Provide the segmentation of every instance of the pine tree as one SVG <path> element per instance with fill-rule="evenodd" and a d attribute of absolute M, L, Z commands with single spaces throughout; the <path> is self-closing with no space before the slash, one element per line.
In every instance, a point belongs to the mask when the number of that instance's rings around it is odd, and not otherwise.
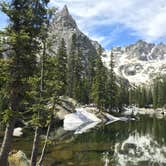
<path fill-rule="evenodd" d="M 67 55 L 65 43 L 64 39 L 62 39 L 60 46 L 58 50 L 57 57 L 57 63 L 56 68 L 57 72 L 57 76 L 56 80 L 60 82 L 58 83 L 61 84 L 61 88 L 59 92 L 59 95 L 64 95 L 66 94 L 67 82 L 66 83 L 67 75 Z"/>
<path fill-rule="evenodd" d="M 48 1 L 29 1 L 19 0 L 13 0 L 8 3 L 2 3 L 1 8 L 4 13 L 7 14 L 10 20 L 10 23 L 6 31 L 6 35 L 8 39 L 8 44 L 11 50 L 9 57 L 10 57 L 9 74 L 10 79 L 9 86 L 9 101 L 10 105 L 8 113 L 9 115 L 4 138 L 1 149 L 0 156 L 0 165 L 4 166 L 8 165 L 8 155 L 10 150 L 12 139 L 12 135 L 14 128 L 16 120 L 16 115 L 22 110 L 23 102 L 25 94 L 28 89 L 27 82 L 28 77 L 33 75 L 36 64 L 36 54 L 39 50 L 39 42 L 37 39 L 40 35 L 41 30 L 44 21 L 46 17 L 46 12 L 45 7 Z"/>
<path fill-rule="evenodd" d="M 67 94 L 69 97 L 73 97 L 73 93 L 74 81 L 74 73 L 75 63 L 76 49 L 77 45 L 76 47 L 76 34 L 73 34 L 72 39 L 71 47 L 68 59 L 67 75 Z"/>
<path fill-rule="evenodd" d="M 117 106 L 116 102 L 117 103 L 116 99 L 117 101 L 117 92 L 116 77 L 114 71 L 114 56 L 112 51 L 111 53 L 110 57 L 111 55 L 110 68 L 109 75 L 108 82 L 109 80 L 108 85 L 108 89 L 109 105 L 109 109 L 111 110 Z"/>
<path fill-rule="evenodd" d="M 106 106 L 107 99 L 106 88 L 106 82 L 107 78 L 106 69 L 103 65 L 103 64 L 100 58 L 98 60 L 97 58 L 96 64 L 96 68 L 95 75 L 92 86 L 91 98 L 94 103 L 97 104 L 97 105 L 100 110 L 104 110 L 104 109 Z"/>
<path fill-rule="evenodd" d="M 69 55 L 68 62 L 67 79 L 67 95 L 74 98 L 75 99 L 79 101 L 81 101 L 82 87 L 83 86 L 82 79 L 83 74 L 82 73 L 82 53 L 76 41 L 76 34 L 73 34 L 72 39 L 71 49 Z"/>
<path fill-rule="evenodd" d="M 158 107 L 158 100 L 159 96 L 158 92 L 159 88 L 158 82 L 156 79 L 153 86 L 153 107 L 156 108 Z"/>
<path fill-rule="evenodd" d="M 88 80 L 88 78 L 84 77 L 83 76 L 81 83 L 81 91 L 80 98 L 80 102 L 84 104 L 89 104 L 90 97 L 91 85 L 91 84 Z"/>
<path fill-rule="evenodd" d="M 9 101 L 8 97 L 9 98 L 7 91 L 7 87 L 8 89 L 7 85 L 9 80 L 9 73 L 8 69 L 9 65 L 9 61 L 8 59 L 0 58 L 0 74 L 1 72 L 0 79 L 0 121 L 2 122 L 6 122 L 6 118 L 3 117 L 3 115 L 8 109 Z"/>
<path fill-rule="evenodd" d="M 118 87 L 117 90 L 117 96 L 116 94 L 117 98 L 116 102 L 117 101 L 117 103 L 116 103 L 118 108 L 121 109 L 122 109 L 124 105 L 129 105 L 129 97 L 128 88 L 124 83 L 120 81 L 119 84 L 120 85 L 116 87 Z"/>
<path fill-rule="evenodd" d="M 42 165 L 43 159 L 44 159 L 45 151 L 47 146 L 47 142 L 49 134 L 51 127 L 53 116 L 53 112 L 58 101 L 58 98 L 62 90 L 62 87 L 61 82 L 57 82 L 57 76 L 55 80 L 55 77 L 60 73 L 54 72 L 54 76 L 50 74 L 52 73 L 51 72 L 49 73 L 47 68 L 47 64 L 49 60 L 49 57 L 46 51 L 47 48 L 48 50 L 49 43 L 47 38 L 48 36 L 48 29 L 52 14 L 51 14 L 54 9 L 47 9 L 46 12 L 45 23 L 41 28 L 41 34 L 39 37 L 42 47 L 41 47 L 39 67 L 40 72 L 39 77 L 39 81 L 40 83 L 38 84 L 39 88 L 40 89 L 36 91 L 37 96 L 36 97 L 35 103 L 33 106 L 35 113 L 34 120 L 36 121 L 35 130 L 35 135 L 32 149 L 31 158 L 31 166 L 36 165 L 37 161 L 39 147 L 40 137 L 41 131 L 43 127 L 47 127 L 47 132 L 44 145 L 42 151 L 41 156 L 39 160 L 38 165 Z M 49 110 L 47 106 L 49 102 L 52 106 Z M 56 68 L 52 68 L 51 66 L 51 70 L 54 71 L 58 69 Z M 51 75 L 51 77 L 49 80 L 49 85 L 48 82 L 48 77 Z M 54 81 L 51 80 L 54 78 Z M 50 88 L 51 86 L 51 90 L 50 92 Z"/>
<path fill-rule="evenodd" d="M 158 107 L 163 107 L 165 103 L 165 94 L 164 87 L 163 80 L 162 77 L 159 81 L 158 94 L 159 94 L 158 97 Z"/>
<path fill-rule="evenodd" d="M 153 100 L 152 91 L 151 87 L 147 89 L 147 105 L 149 106 L 153 104 Z"/>
<path fill-rule="evenodd" d="M 81 97 L 82 89 L 82 64 L 81 59 L 82 55 L 80 50 L 81 49 L 77 48 L 75 56 L 74 69 L 74 75 L 73 90 L 73 97 L 77 100 L 81 102 L 81 101 L 82 95 Z"/>
<path fill-rule="evenodd" d="M 145 106 L 147 102 L 146 101 L 146 91 L 144 87 L 141 87 L 140 90 L 140 100 L 139 107 L 144 107 Z"/>

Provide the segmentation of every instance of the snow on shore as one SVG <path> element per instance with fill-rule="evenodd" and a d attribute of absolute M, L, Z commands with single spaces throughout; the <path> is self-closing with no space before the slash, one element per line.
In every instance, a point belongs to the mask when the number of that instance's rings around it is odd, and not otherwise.
<path fill-rule="evenodd" d="M 91 123 L 96 122 L 100 123 L 101 121 L 96 115 L 85 110 L 87 109 L 84 108 L 76 108 L 76 112 L 74 113 L 69 114 L 65 116 L 64 123 L 64 130 L 71 131 L 78 129 L 81 125 L 88 123 Z"/>
<path fill-rule="evenodd" d="M 166 109 L 162 108 L 155 109 L 151 108 L 139 108 L 135 106 L 131 106 L 127 107 L 124 107 L 125 112 L 124 110 L 123 115 L 127 116 L 134 115 L 134 116 L 139 115 L 166 115 Z"/>
<path fill-rule="evenodd" d="M 87 111 L 86 108 L 76 108 L 76 112 L 77 114 L 86 118 L 88 122 L 101 122 L 102 120 L 98 118 L 97 117 L 96 115 Z"/>
<path fill-rule="evenodd" d="M 76 112 L 74 113 L 69 114 L 65 116 L 64 123 L 64 130 L 69 131 L 75 131 L 75 134 L 80 134 L 87 131 L 88 130 L 95 127 L 97 125 L 103 121 L 102 117 L 101 119 L 96 116 L 96 113 L 100 113 L 96 110 L 95 112 L 94 109 L 95 111 L 94 107 L 90 112 L 90 108 L 88 107 L 79 107 L 81 108 L 76 108 Z M 111 123 L 117 121 L 125 121 L 129 120 L 128 118 L 124 117 L 116 117 L 108 113 L 103 113 L 104 117 L 105 116 L 109 123 Z"/>

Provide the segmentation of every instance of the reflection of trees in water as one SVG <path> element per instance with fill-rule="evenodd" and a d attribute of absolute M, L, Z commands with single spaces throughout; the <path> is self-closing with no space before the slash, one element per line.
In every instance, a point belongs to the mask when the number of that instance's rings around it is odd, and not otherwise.
<path fill-rule="evenodd" d="M 99 143 L 104 142 L 114 143 L 123 141 L 123 140 L 128 138 L 128 136 L 136 131 L 138 132 L 140 136 L 150 134 L 153 139 L 157 140 L 159 144 L 163 143 L 163 138 L 165 143 L 166 141 L 166 134 L 164 126 L 165 126 L 166 122 L 164 119 L 159 119 L 146 117 L 142 117 L 139 121 L 118 122 L 116 122 L 107 126 L 103 125 L 104 126 L 98 126 L 98 128 L 96 129 L 92 129 L 89 133 L 85 133 L 81 135 L 80 135 L 76 138 L 75 142 L 101 142 Z"/>
<path fill-rule="evenodd" d="M 160 119 L 145 117 L 141 117 L 139 121 L 117 122 L 113 123 L 109 125 L 98 126 L 90 130 L 90 132 L 79 135 L 73 135 L 72 131 L 71 133 L 65 132 L 60 132 L 61 134 L 60 138 L 63 138 L 62 142 L 67 142 L 67 144 L 61 144 L 60 151 L 54 156 L 57 158 L 57 154 L 61 153 L 63 157 L 65 153 L 72 151 L 71 158 L 66 160 L 76 163 L 78 162 L 83 163 L 95 163 L 103 165 L 103 163 L 106 165 L 118 166 L 122 162 L 126 162 L 128 166 L 133 165 L 133 160 L 137 162 L 136 166 L 137 165 L 144 166 L 148 164 L 154 165 L 152 164 L 160 161 L 165 163 L 164 156 L 166 159 L 166 137 L 165 126 L 166 122 L 164 119 Z M 148 159 L 150 161 L 144 161 Z M 59 158 L 60 162 L 62 160 Z M 144 159 L 143 157 L 147 157 Z M 65 162 L 63 159 L 63 163 Z"/>
<path fill-rule="evenodd" d="M 116 143 L 115 146 L 114 157 L 114 161 L 115 161 L 117 165 L 123 166 L 134 165 L 139 165 L 143 166 L 144 164 L 147 165 L 151 163 L 152 164 L 166 164 L 166 146 L 162 145 L 161 145 L 149 135 L 147 134 L 148 135 L 139 136 L 141 135 L 137 132 L 133 133 L 135 134 L 130 135 L 127 139 L 120 143 Z"/>
<path fill-rule="evenodd" d="M 89 133 L 85 133 L 81 135 L 76 138 L 75 143 L 80 142 L 94 143 L 95 142 L 99 143 L 99 147 L 103 142 L 103 144 L 108 143 L 109 145 L 108 149 L 109 150 L 105 149 L 105 152 L 102 153 L 101 161 L 102 160 L 104 159 L 106 163 L 108 163 L 108 159 L 112 165 L 116 165 L 117 163 L 116 159 L 117 159 L 116 155 L 122 155 L 121 160 L 123 162 L 124 162 L 123 157 L 129 159 L 128 163 L 127 161 L 126 161 L 128 165 L 133 165 L 133 160 L 137 161 L 137 164 L 143 166 L 148 164 L 157 162 L 158 163 L 160 161 L 166 164 L 165 157 L 166 159 L 166 136 L 165 127 L 166 121 L 163 119 L 152 118 L 146 117 L 140 117 L 142 118 L 138 121 L 124 122 L 117 122 L 108 126 L 104 126 L 92 131 Z M 110 148 L 114 151 L 114 155 L 110 152 Z M 150 160 L 145 162 L 143 157 L 144 157 L 145 155 L 145 160 Z M 139 158 L 139 160 L 138 161 L 135 159 Z M 88 145 L 87 148 L 88 150 Z"/>
<path fill-rule="evenodd" d="M 128 139 L 124 138 L 124 139 L 120 141 L 115 143 L 114 156 L 109 158 L 114 160 L 114 165 L 127 166 L 134 165 L 138 165 L 143 166 L 148 164 L 152 165 L 157 164 L 166 165 L 166 136 L 165 127 L 166 121 L 163 119 L 159 119 L 155 118 L 144 117 L 139 120 L 141 121 L 130 122 L 128 125 L 128 129 L 124 131 L 129 133 L 128 134 Z"/>
<path fill-rule="evenodd" d="M 158 119 L 154 117 L 153 118 L 145 117 L 143 118 L 141 118 L 140 121 L 137 122 L 133 122 L 132 125 L 129 126 L 130 129 L 128 130 L 137 131 L 137 134 L 138 132 L 140 136 L 147 135 L 149 135 L 154 139 L 160 144 L 166 144 L 166 135 L 165 128 L 164 126 L 166 125 L 166 121 L 163 119 Z"/>
<path fill-rule="evenodd" d="M 98 128 L 94 129 L 93 128 L 90 132 L 81 134 L 82 135 L 78 135 L 75 141 L 75 143 L 80 142 L 78 143 L 85 142 L 89 142 L 95 143 L 93 142 L 104 143 L 108 143 L 113 144 L 117 141 L 123 140 L 123 139 L 128 137 L 128 133 L 126 132 L 125 131 L 125 127 L 127 130 L 128 126 L 127 128 L 128 125 L 123 122 L 114 122 L 114 123 L 107 126 L 106 126 L 103 124 L 102 126 L 98 126 Z"/>

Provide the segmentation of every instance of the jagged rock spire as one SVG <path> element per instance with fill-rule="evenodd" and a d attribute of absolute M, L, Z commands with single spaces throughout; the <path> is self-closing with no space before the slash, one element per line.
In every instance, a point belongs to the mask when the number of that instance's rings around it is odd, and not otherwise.
<path fill-rule="evenodd" d="M 61 12 L 63 16 L 69 15 L 69 11 L 67 5 L 65 5 L 62 10 Z"/>
<path fill-rule="evenodd" d="M 55 17 L 53 21 L 53 26 L 54 24 L 53 28 L 56 27 L 60 29 L 65 29 L 63 28 L 70 29 L 77 29 L 77 25 L 75 21 L 69 12 L 67 5 L 65 5 L 62 10 L 58 12 L 55 16 Z"/>
<path fill-rule="evenodd" d="M 52 43 L 52 45 L 50 49 L 51 50 L 50 54 L 55 56 L 55 52 L 56 54 L 62 39 L 63 38 L 65 42 L 66 46 L 67 53 L 69 54 L 71 50 L 72 41 L 72 37 L 74 33 L 76 36 L 76 43 L 77 43 L 82 55 L 84 71 L 87 75 L 89 74 L 89 70 L 90 66 L 89 59 L 97 59 L 98 57 L 96 47 L 98 47 L 99 44 L 95 42 L 90 40 L 87 36 L 80 31 L 76 23 L 76 22 L 70 13 L 70 9 L 69 11 L 67 6 L 66 4 L 63 8 L 63 9 L 56 13 L 52 22 L 50 25 L 49 32 L 49 39 Z"/>

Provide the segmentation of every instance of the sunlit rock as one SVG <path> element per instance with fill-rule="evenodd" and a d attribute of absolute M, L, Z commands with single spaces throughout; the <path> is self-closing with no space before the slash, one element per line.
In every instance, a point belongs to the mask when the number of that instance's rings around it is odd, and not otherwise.
<path fill-rule="evenodd" d="M 21 152 L 23 151 L 18 151 L 17 153 L 9 155 L 9 166 L 30 166 L 30 163 L 27 158 L 25 154 L 26 153 Z"/>
<path fill-rule="evenodd" d="M 113 52 L 115 60 L 115 72 L 118 76 L 128 80 L 131 84 L 137 84 L 135 85 L 146 84 L 150 84 L 154 78 L 160 74 L 166 74 L 166 45 L 162 43 L 158 44 L 154 44 L 145 42 L 145 41 L 140 40 L 134 44 L 124 47 L 116 47 L 114 48 L 110 51 L 105 52 L 102 57 L 103 63 L 104 61 L 105 66 L 109 68 L 110 58 L 110 53 Z"/>

